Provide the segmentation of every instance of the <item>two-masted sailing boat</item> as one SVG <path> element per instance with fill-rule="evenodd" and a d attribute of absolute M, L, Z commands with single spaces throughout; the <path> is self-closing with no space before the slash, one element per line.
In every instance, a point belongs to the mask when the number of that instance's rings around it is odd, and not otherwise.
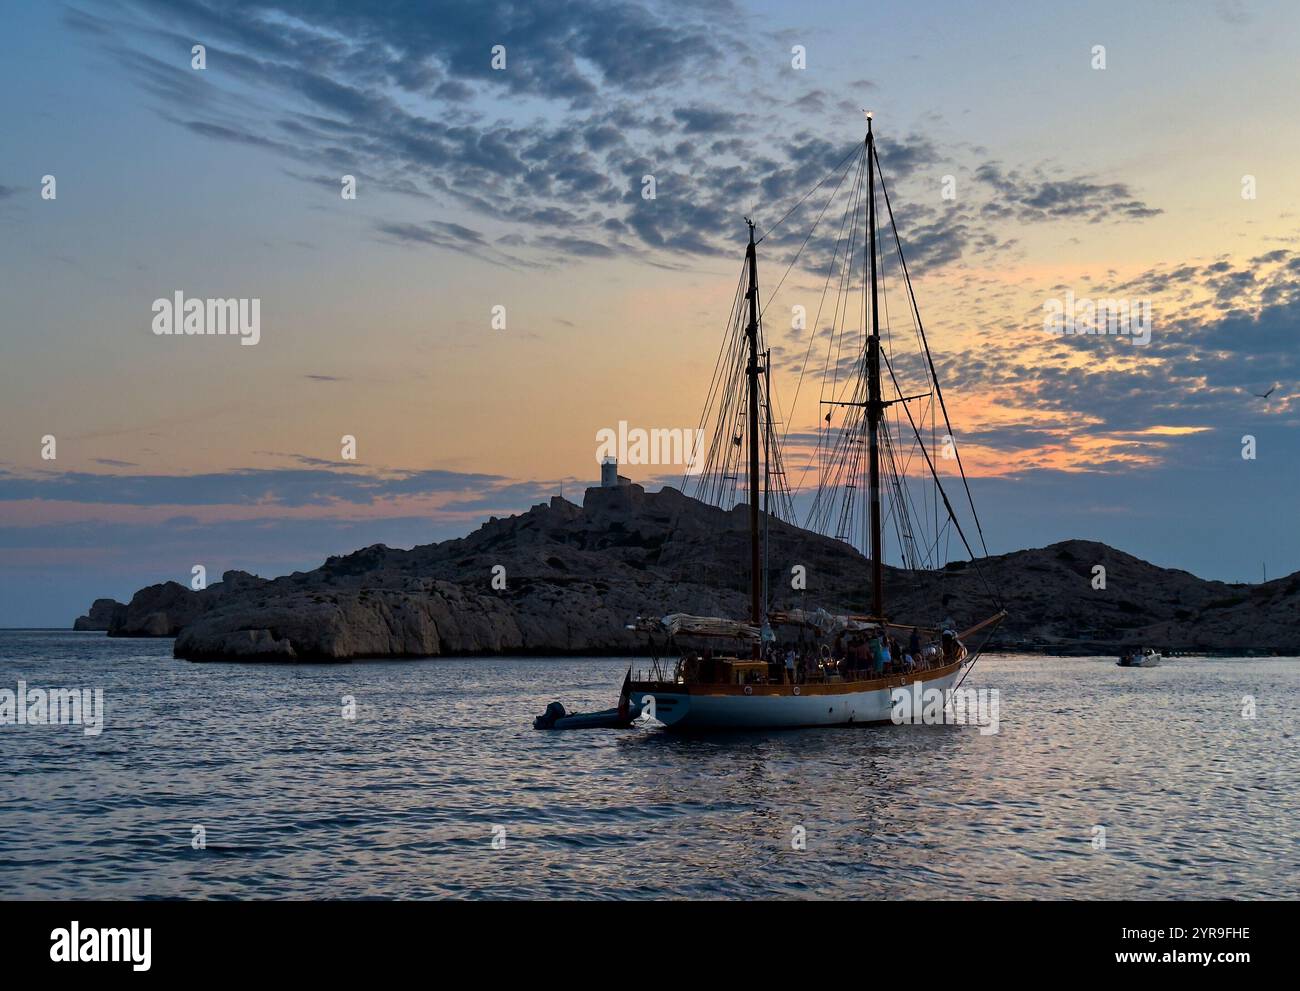
<path fill-rule="evenodd" d="M 720 505 L 743 476 L 747 481 L 750 611 L 747 619 L 676 614 L 653 620 L 639 619 L 636 627 L 665 637 L 681 656 L 675 662 L 656 656 L 649 671 L 627 676 L 619 711 L 641 711 L 673 729 L 816 726 L 890 722 L 895 688 L 950 690 L 973 660 L 967 639 L 1002 620 L 1001 611 L 963 631 L 943 622 L 906 622 L 888 612 L 885 595 L 883 529 L 887 520 L 899 536 L 904 564 L 915 569 L 938 557 L 940 536 L 929 542 L 916 539 L 918 517 L 939 516 L 940 503 L 974 562 L 975 558 L 935 468 L 931 445 L 939 436 L 933 424 L 927 441 L 923 420 L 907 404 L 924 403 L 934 423 L 940 410 L 946 427 L 947 415 L 910 283 L 868 116 L 867 137 L 817 188 L 840 175 L 823 211 L 845 190 L 846 209 L 827 269 L 827 287 L 839 273 L 833 325 L 843 321 L 856 354 L 828 356 L 828 370 L 821 375 L 826 415 L 818 425 L 819 484 L 808 525 L 848 540 L 858 514 L 864 512 L 871 588 L 870 610 L 864 614 L 799 607 L 774 608 L 768 586 L 767 537 L 770 520 L 794 512 L 774 425 L 770 350 L 764 346 L 759 290 L 757 248 L 755 225 L 750 219 L 745 265 L 705 416 L 715 412 L 718 426 L 696 493 Z M 881 346 L 881 268 L 888 260 L 900 267 L 923 360 L 913 366 L 926 385 L 914 395 L 904 395 L 902 357 Z M 894 437 L 902 426 L 904 413 L 935 490 L 932 502 L 918 506 L 903 493 L 908 465 L 917 462 Z M 877 238 L 877 177 L 895 241 L 887 259 Z M 846 295 L 861 292 L 860 325 L 852 327 Z M 882 507 L 882 474 L 895 504 L 887 517 Z M 895 398 L 884 398 L 882 367 L 888 371 Z M 810 240 L 806 237 L 791 261 L 792 268 Z M 858 258 L 862 260 L 861 281 L 853 270 Z M 950 427 L 943 436 L 946 449 L 952 445 Z M 808 353 L 819 329 L 815 320 Z M 829 426 L 838 411 L 842 423 Z"/>

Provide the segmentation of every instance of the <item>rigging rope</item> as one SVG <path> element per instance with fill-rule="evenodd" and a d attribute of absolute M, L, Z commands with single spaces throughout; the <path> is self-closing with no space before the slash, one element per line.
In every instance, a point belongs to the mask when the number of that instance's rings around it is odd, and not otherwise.
<path fill-rule="evenodd" d="M 888 404 L 904 407 L 881 418 L 883 477 L 889 510 L 880 527 L 890 524 L 905 568 L 916 571 L 926 565 L 936 568 L 955 530 L 990 598 L 1001 607 L 942 483 L 932 453 L 940 413 L 951 438 L 952 427 L 915 294 L 877 152 L 862 141 L 755 241 L 760 244 L 773 234 L 820 189 L 837 179 L 758 315 L 759 352 L 765 356 L 766 372 L 758 384 L 764 417 L 762 445 L 768 452 L 764 491 L 747 493 L 752 501 L 767 493 L 773 515 L 794 521 L 793 492 L 801 490 L 808 471 L 816 469 L 818 482 L 805 525 L 814 529 L 853 541 L 860 509 L 865 533 L 870 502 L 863 489 L 868 392 L 866 375 L 850 365 L 865 361 L 870 294 L 864 269 L 859 286 L 854 265 L 859 233 L 866 248 L 867 170 L 876 169 L 903 280 L 915 340 L 924 362 L 914 368 L 906 355 L 891 358 L 893 339 L 885 274 L 888 239 L 881 238 L 876 247 L 880 273 L 877 302 L 885 319 L 881 355 L 897 397 Z M 747 430 L 748 376 L 745 325 L 746 278 L 743 266 L 728 321 L 728 331 L 718 353 L 699 429 L 716 422 L 702 476 L 696 483 L 696 496 L 728 509 L 737 500 Z M 784 415 L 770 379 L 771 351 L 766 347 L 763 318 L 842 193 L 845 211 L 827 263 L 822 289 L 796 385 L 789 419 L 777 428 Z M 800 469 L 798 487 L 792 490 L 780 449 L 788 443 L 833 277 L 838 287 L 827 333 L 825 364 L 821 374 L 821 403 L 831 411 L 817 418 L 816 446 Z M 933 541 L 927 537 L 930 498 L 918 507 L 906 482 L 918 447 L 935 486 Z M 989 554 L 964 465 L 954 443 L 953 452 L 984 556 Z M 906 397 L 899 378 L 900 367 L 910 381 L 913 374 L 926 378 L 928 392 Z M 849 327 L 852 294 L 861 293 L 860 327 Z M 920 425 L 908 401 L 925 398 Z M 905 420 L 914 439 L 900 450 Z M 844 410 L 837 428 L 829 427 L 836 408 Z M 940 502 L 949 518 L 940 525 Z M 928 425 L 931 437 L 928 445 L 922 431 Z"/>
<path fill-rule="evenodd" d="M 833 169 L 786 212 L 777 223 L 767 230 L 755 243 L 761 243 L 787 219 L 805 201 L 833 175 L 852 158 L 861 152 L 863 146 L 856 143 L 852 150 Z"/>
<path fill-rule="evenodd" d="M 879 165 L 878 154 L 873 150 L 873 158 L 876 163 L 877 172 L 881 180 L 881 188 L 889 215 L 901 266 L 905 277 L 915 319 L 920 332 L 935 389 L 943 414 L 949 437 L 952 438 L 952 429 L 945 403 L 920 316 L 904 255 L 901 245 L 901 241 L 885 184 Z M 989 556 L 978 515 L 955 441 L 953 437 L 953 449 L 985 556 Z"/>

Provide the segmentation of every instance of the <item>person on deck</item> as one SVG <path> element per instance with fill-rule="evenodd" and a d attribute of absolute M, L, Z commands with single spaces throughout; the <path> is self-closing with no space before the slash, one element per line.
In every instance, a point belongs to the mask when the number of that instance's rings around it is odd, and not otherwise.
<path fill-rule="evenodd" d="M 881 637 L 878 637 L 873 640 L 874 650 L 874 666 L 875 672 L 878 676 L 883 673 L 885 666 L 890 661 L 890 656 L 888 648 Z"/>
<path fill-rule="evenodd" d="M 796 656 L 794 648 L 790 647 L 786 653 L 785 658 L 785 667 L 787 683 L 794 684 L 796 680 Z"/>
<path fill-rule="evenodd" d="M 920 654 L 921 646 L 919 634 L 919 628 L 914 627 L 910 634 L 908 646 L 908 653 L 915 658 Z"/>

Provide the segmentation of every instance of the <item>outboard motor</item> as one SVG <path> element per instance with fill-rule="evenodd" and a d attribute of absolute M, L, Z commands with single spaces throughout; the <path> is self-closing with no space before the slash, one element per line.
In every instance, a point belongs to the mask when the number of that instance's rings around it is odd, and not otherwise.
<path fill-rule="evenodd" d="M 547 705 L 545 712 L 534 719 L 534 729 L 540 730 L 553 728 L 556 721 L 564 717 L 566 713 L 563 705 L 557 701 L 555 701 Z"/>

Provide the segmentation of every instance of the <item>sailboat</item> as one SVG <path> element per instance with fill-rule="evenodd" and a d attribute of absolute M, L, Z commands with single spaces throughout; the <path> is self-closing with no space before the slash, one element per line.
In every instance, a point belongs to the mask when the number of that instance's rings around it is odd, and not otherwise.
<path fill-rule="evenodd" d="M 749 535 L 749 615 L 744 618 L 674 614 L 630 623 L 677 650 L 675 663 L 656 648 L 649 668 L 625 679 L 621 701 L 672 730 L 806 727 L 893 722 L 896 689 L 948 692 L 958 685 L 977 655 L 968 645 L 977 633 L 991 633 L 1007 614 L 1001 609 L 962 631 L 947 623 L 905 622 L 888 611 L 885 591 L 882 474 L 889 474 L 891 496 L 902 500 L 889 517 L 913 556 L 902 555 L 915 566 L 922 550 L 936 551 L 938 540 L 921 548 L 915 538 L 915 506 L 909 513 L 903 493 L 897 443 L 891 440 L 889 414 L 903 409 L 918 442 L 925 440 L 908 403 L 925 401 L 933 417 L 946 412 L 911 287 L 868 116 L 866 137 L 816 189 L 842 171 L 828 207 L 852 172 L 845 213 L 831 267 L 841 266 L 841 294 L 856 283 L 856 237 L 862 236 L 861 329 L 853 331 L 862 351 L 853 360 L 853 383 L 830 389 L 826 425 L 838 410 L 844 422 L 825 445 L 809 524 L 830 522 L 842 540 L 863 512 L 871 595 L 867 612 L 804 606 L 774 607 L 768 584 L 768 536 L 772 520 L 793 514 L 793 506 L 775 427 L 771 349 L 765 346 L 759 295 L 757 246 L 775 227 L 758 239 L 750 218 L 744 266 L 705 416 L 716 413 L 717 425 L 696 493 L 720 505 L 745 477 Z M 896 243 L 890 258 L 901 266 L 924 355 L 925 391 L 904 396 L 896 362 L 882 346 L 880 268 L 885 261 L 877 235 L 877 178 Z M 937 491 L 932 504 L 936 518 L 941 504 L 974 561 L 975 556 L 924 442 L 918 446 Z M 882 366 L 888 371 L 896 397 L 884 397 Z"/>

